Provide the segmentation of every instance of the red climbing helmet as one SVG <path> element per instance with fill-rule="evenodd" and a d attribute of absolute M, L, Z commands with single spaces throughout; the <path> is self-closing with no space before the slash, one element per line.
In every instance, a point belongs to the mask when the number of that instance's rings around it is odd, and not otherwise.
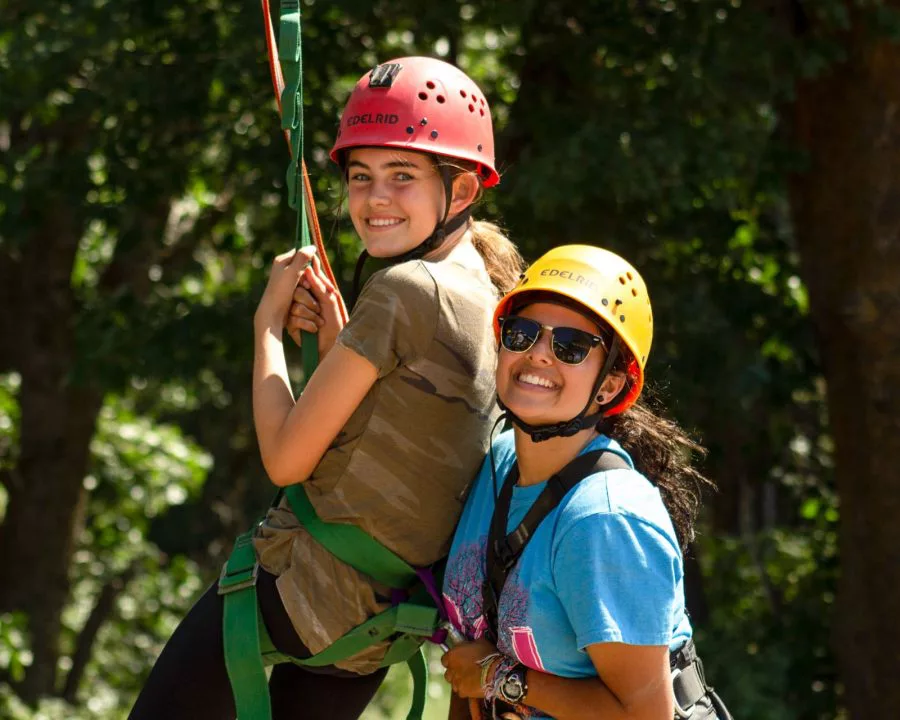
<path fill-rule="evenodd" d="M 377 66 L 360 79 L 347 102 L 330 156 L 340 166 L 342 152 L 353 147 L 391 147 L 404 150 L 417 151 L 473 162 L 485 187 L 496 185 L 500 179 L 495 167 L 493 130 L 489 106 L 478 86 L 464 73 L 453 65 L 429 57 L 406 57 L 392 60 Z"/>

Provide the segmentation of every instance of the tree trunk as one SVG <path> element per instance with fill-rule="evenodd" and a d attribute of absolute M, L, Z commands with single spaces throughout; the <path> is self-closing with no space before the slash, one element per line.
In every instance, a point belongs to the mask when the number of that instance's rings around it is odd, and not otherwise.
<path fill-rule="evenodd" d="M 103 395 L 96 389 L 74 386 L 69 382 L 76 358 L 74 322 L 76 305 L 69 283 L 80 230 L 79 221 L 63 207 L 51 204 L 42 228 L 29 239 L 23 254 L 17 289 L 23 303 L 12 309 L 22 314 L 18 319 L 17 365 L 22 378 L 19 399 L 21 413 L 19 462 L 9 475 L 9 500 L 5 519 L 0 531 L 0 611 L 19 610 L 28 614 L 33 662 L 18 692 L 29 702 L 54 691 L 62 611 L 69 594 L 69 567 L 84 498 L 83 479 L 88 468 L 90 443 Z"/>
<path fill-rule="evenodd" d="M 869 16 L 858 16 L 843 42 L 848 59 L 816 78 L 798 83 L 790 121 L 796 144 L 808 154 L 808 170 L 791 178 L 790 193 L 795 232 L 826 374 L 828 406 L 836 450 L 836 480 L 840 498 L 841 576 L 838 589 L 834 642 L 846 689 L 846 702 L 852 718 L 900 717 L 900 688 L 893 670 L 900 660 L 900 627 L 896 616 L 900 601 L 900 489 L 900 279 L 900 47 L 873 36 Z"/>

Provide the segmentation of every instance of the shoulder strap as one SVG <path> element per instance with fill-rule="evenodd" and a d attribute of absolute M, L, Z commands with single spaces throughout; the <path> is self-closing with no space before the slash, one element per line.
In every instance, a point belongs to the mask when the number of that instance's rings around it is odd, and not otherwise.
<path fill-rule="evenodd" d="M 616 453 L 604 449 L 579 455 L 561 470 L 550 478 L 545 487 L 516 529 L 507 536 L 506 528 L 513 489 L 518 480 L 519 472 L 517 463 L 510 469 L 496 502 L 488 537 L 486 558 L 485 581 L 483 587 L 483 607 L 490 631 L 496 640 L 499 599 L 507 578 L 536 530 L 545 517 L 555 508 L 575 485 L 586 477 L 595 473 L 615 469 L 630 469 L 630 465 Z"/>

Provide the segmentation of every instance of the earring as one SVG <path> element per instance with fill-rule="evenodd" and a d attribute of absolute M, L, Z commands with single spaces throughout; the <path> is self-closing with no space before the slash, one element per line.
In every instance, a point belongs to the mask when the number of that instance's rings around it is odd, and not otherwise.
<path fill-rule="evenodd" d="M 598 404 L 604 404 L 606 401 L 603 395 L 599 394 L 598 394 L 595 399 Z"/>

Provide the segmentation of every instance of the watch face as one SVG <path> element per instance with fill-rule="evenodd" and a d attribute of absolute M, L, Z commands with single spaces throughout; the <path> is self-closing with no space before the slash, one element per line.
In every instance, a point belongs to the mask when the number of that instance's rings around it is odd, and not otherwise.
<path fill-rule="evenodd" d="M 519 671 L 512 671 L 505 679 L 502 685 L 501 692 L 507 702 L 514 703 L 519 703 L 525 694 L 525 690 L 524 683 Z"/>

